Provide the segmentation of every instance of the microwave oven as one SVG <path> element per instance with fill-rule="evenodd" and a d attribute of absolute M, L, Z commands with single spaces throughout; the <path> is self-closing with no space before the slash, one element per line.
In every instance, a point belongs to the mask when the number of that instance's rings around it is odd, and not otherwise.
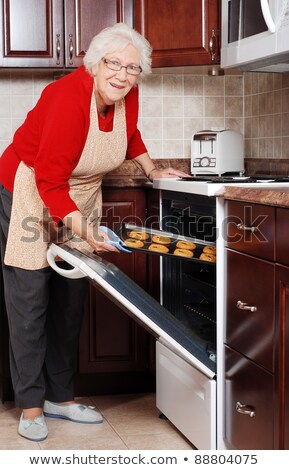
<path fill-rule="evenodd" d="M 222 0 L 222 21 L 221 64 L 221 68 L 236 67 L 244 71 L 285 72 L 289 71 L 289 0 Z"/>

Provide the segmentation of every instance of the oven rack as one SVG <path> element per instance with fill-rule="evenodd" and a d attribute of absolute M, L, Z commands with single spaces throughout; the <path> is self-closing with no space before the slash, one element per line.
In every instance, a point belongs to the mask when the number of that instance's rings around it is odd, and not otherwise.
<path fill-rule="evenodd" d="M 184 273 L 184 276 L 188 279 L 210 288 L 216 289 L 216 281 L 215 279 L 213 283 L 212 281 L 212 277 L 209 272 L 209 275 L 208 276 L 208 273 L 199 272 L 195 274 L 193 273 Z"/>
<path fill-rule="evenodd" d="M 211 303 L 208 307 L 203 304 L 186 304 L 185 303 L 184 308 L 197 315 L 212 323 L 216 324 L 216 319 L 211 317 L 213 312 L 215 316 L 215 309 L 213 305 Z"/>

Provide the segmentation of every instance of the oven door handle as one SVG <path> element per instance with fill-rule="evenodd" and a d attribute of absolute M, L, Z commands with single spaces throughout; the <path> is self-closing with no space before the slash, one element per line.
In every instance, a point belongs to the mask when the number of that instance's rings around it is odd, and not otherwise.
<path fill-rule="evenodd" d="M 87 268 L 89 268 L 83 263 L 75 256 L 68 252 L 64 250 L 60 247 L 54 244 L 49 247 L 47 254 L 47 260 L 49 264 L 56 272 L 64 277 L 71 279 L 78 279 L 88 276 Z M 61 258 L 61 260 L 65 261 L 73 267 L 72 269 L 64 269 L 56 264 L 56 258 Z"/>

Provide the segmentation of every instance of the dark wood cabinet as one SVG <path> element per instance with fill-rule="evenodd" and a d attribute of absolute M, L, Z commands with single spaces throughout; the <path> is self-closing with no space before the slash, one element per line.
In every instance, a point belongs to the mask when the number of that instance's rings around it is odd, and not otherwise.
<path fill-rule="evenodd" d="M 134 27 L 147 38 L 153 47 L 152 62 L 153 67 L 204 65 L 217 64 L 220 60 L 219 52 L 220 4 L 220 0 L 165 0 L 134 0 Z"/>
<path fill-rule="evenodd" d="M 225 434 L 225 439 L 230 449 L 247 450 L 274 449 L 274 408 L 272 405 L 274 402 L 274 376 L 255 363 L 236 351 L 228 347 L 225 347 L 225 367 L 226 371 L 225 380 L 226 409 Z"/>
<path fill-rule="evenodd" d="M 227 201 L 227 299 L 225 349 L 225 437 L 229 447 L 237 449 L 289 449 L 289 366 L 288 362 L 289 344 L 289 243 L 288 235 L 289 225 L 289 209 L 236 201 Z M 240 309 L 237 305 L 238 301 L 243 301 Z"/>
<path fill-rule="evenodd" d="M 58 67 L 63 66 L 64 62 L 63 43 L 63 1 L 55 0 L 30 0 L 26 1 L 20 0 L 2 0 L 0 12 L 0 67 Z"/>
<path fill-rule="evenodd" d="M 77 67 L 81 65 L 83 57 L 93 37 L 106 27 L 111 26 L 118 22 L 123 22 L 131 26 L 133 25 L 133 7 L 132 0 L 64 0 L 64 13 L 65 17 L 64 34 L 65 68 Z"/>
<path fill-rule="evenodd" d="M 256 204 L 245 203 L 237 201 L 229 201 L 227 207 L 227 231 L 226 235 L 227 241 L 227 246 L 235 250 L 243 252 L 265 259 L 270 260 L 274 260 L 275 240 L 275 209 L 272 207 Z"/>
<path fill-rule="evenodd" d="M 274 281 L 274 264 L 245 254 L 228 250 L 227 255 L 227 269 L 229 274 L 227 284 L 227 313 L 225 339 L 226 344 L 235 349 L 248 358 L 254 361 L 270 371 L 274 371 L 274 294 L 275 290 Z"/>
<path fill-rule="evenodd" d="M 26 67 L 75 68 L 79 66 L 92 38 L 105 27 L 122 22 L 134 27 L 148 39 L 153 48 L 152 65 L 156 67 L 216 64 L 220 62 L 219 52 L 220 48 L 220 0 L 94 0 L 24 0 L 1 0 L 0 19 L 0 67 Z"/>
<path fill-rule="evenodd" d="M 75 68 L 82 64 L 82 58 L 92 38 L 105 27 L 109 26 L 122 21 L 132 26 L 133 16 L 132 0 L 6 0 L 2 0 L 0 12 L 0 67 L 30 67 Z"/>
<path fill-rule="evenodd" d="M 277 333 L 275 352 L 277 365 L 276 370 L 276 381 L 278 385 L 276 392 L 276 424 L 279 430 L 279 434 L 276 438 L 276 448 L 289 450 L 289 364 L 288 360 L 289 350 L 289 266 L 276 264 L 276 310 L 278 313 L 276 329 Z M 287 252 L 289 249 L 289 243 L 287 240 Z M 289 211 L 287 208 L 288 214 L 289 216 Z"/>

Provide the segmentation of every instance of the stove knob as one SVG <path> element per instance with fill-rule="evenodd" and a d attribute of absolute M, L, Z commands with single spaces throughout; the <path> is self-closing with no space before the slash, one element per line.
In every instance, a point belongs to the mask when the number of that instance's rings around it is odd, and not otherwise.
<path fill-rule="evenodd" d="M 200 162 L 200 164 L 202 167 L 206 167 L 209 166 L 210 162 L 210 159 L 207 157 L 203 157 Z"/>

